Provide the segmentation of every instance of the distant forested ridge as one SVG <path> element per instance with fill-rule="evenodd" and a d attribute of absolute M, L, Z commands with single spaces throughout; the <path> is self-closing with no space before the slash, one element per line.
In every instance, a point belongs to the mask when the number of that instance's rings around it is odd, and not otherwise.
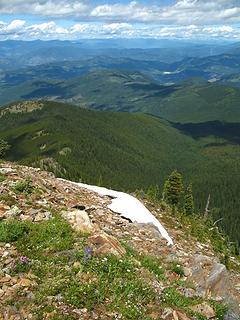
<path fill-rule="evenodd" d="M 239 213 L 240 203 L 239 193 L 240 189 L 239 175 L 240 167 L 239 123 L 224 123 L 220 121 L 188 124 L 167 121 L 154 116 L 137 113 L 128 113 L 98 112 L 60 103 L 39 101 L 41 102 L 16 103 L 2 110 L 0 114 L 0 137 L 6 140 L 11 146 L 6 155 L 6 160 L 17 161 L 23 164 L 40 166 L 44 169 L 52 170 L 59 176 L 92 184 L 99 184 L 112 188 L 121 190 L 132 191 L 139 189 L 147 190 L 151 185 L 159 185 L 161 189 L 167 176 L 175 169 L 183 174 L 186 185 L 192 184 L 196 207 L 199 212 L 203 212 L 209 195 L 211 195 L 210 208 L 215 219 L 223 218 L 220 222 L 230 236 L 232 240 L 240 241 L 239 229 L 240 217 Z"/>

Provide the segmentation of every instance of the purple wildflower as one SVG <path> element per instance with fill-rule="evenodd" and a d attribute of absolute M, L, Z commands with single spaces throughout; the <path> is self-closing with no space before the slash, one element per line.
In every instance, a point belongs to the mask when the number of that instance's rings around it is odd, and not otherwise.
<path fill-rule="evenodd" d="M 87 261 L 92 259 L 93 249 L 90 247 L 85 247 L 84 250 L 84 262 L 88 262 Z"/>
<path fill-rule="evenodd" d="M 28 264 L 30 262 L 28 258 L 25 256 L 21 256 L 19 259 L 19 263 L 22 264 Z"/>

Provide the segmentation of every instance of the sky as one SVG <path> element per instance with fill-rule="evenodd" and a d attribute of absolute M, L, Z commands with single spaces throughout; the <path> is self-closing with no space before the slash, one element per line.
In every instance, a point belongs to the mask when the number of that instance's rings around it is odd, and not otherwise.
<path fill-rule="evenodd" d="M 141 0 L 137 1 L 121 0 L 10 0 L 0 0 L 0 40 L 12 39 L 21 40 L 33 40 L 37 39 L 48 40 L 54 39 L 67 40 L 76 40 L 86 38 L 153 38 L 176 39 L 223 40 L 240 41 L 240 0 Z"/>

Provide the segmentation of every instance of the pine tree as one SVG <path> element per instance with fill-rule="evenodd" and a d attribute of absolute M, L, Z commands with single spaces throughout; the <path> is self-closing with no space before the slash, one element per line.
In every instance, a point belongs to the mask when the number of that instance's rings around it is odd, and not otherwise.
<path fill-rule="evenodd" d="M 181 173 L 180 173 L 176 170 L 174 170 L 166 181 L 164 185 L 163 194 L 163 200 L 168 204 L 172 206 L 177 207 L 181 204 L 180 203 L 184 188 L 183 185 L 183 181 Z"/>
<path fill-rule="evenodd" d="M 157 201 L 161 199 L 161 195 L 159 186 L 157 185 L 153 186 L 152 184 L 148 189 L 146 194 L 148 199 L 152 201 Z"/>
<path fill-rule="evenodd" d="M 9 147 L 8 143 L 4 140 L 0 139 L 0 157 L 3 157 L 8 149 L 9 149 Z"/>
<path fill-rule="evenodd" d="M 190 215 L 192 215 L 194 212 L 194 200 L 192 192 L 192 185 L 190 184 L 187 188 L 185 193 L 184 202 L 184 210 L 185 214 Z"/>

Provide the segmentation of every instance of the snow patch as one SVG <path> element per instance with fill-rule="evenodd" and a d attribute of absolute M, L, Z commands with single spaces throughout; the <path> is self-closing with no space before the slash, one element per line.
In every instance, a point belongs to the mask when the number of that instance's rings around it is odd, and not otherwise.
<path fill-rule="evenodd" d="M 165 238 L 167 240 L 169 245 L 173 245 L 173 241 L 166 230 L 157 219 L 139 200 L 134 197 L 130 195 L 125 193 L 112 190 L 102 187 L 94 186 L 81 183 L 78 183 L 70 182 L 80 187 L 90 190 L 99 194 L 103 196 L 109 196 L 113 198 L 111 204 L 107 207 L 114 212 L 119 214 L 123 217 L 128 219 L 132 221 L 132 222 L 148 224 L 149 223 L 153 224 L 158 230 L 164 239 Z"/>

